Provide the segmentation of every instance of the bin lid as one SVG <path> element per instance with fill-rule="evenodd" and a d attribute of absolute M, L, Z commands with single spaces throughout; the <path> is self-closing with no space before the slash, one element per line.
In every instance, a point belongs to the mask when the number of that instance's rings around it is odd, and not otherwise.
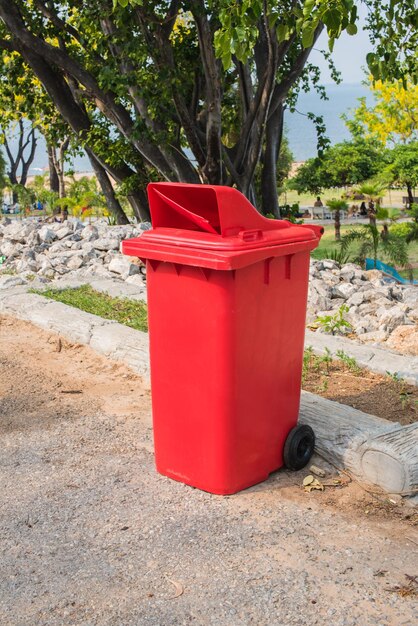
<path fill-rule="evenodd" d="M 310 250 L 317 246 L 323 230 L 317 226 L 296 225 L 284 220 L 269 219 L 262 216 L 238 190 L 223 186 L 186 184 L 180 183 L 149 183 L 148 193 L 152 225 L 152 229 L 143 233 L 141 237 L 122 241 L 122 253 L 143 258 L 223 269 L 231 269 L 244 266 L 265 258 L 284 255 L 303 250 Z"/>

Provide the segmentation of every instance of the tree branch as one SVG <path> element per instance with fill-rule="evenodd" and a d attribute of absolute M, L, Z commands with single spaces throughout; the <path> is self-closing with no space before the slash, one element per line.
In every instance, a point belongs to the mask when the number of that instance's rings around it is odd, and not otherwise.
<path fill-rule="evenodd" d="M 222 93 L 219 72 L 219 63 L 215 57 L 211 31 L 203 0 L 194 0 L 191 4 L 191 10 L 197 26 L 200 51 L 205 77 L 207 117 L 206 128 L 206 160 L 202 171 L 207 181 L 213 184 L 222 184 L 222 158 L 221 135 L 222 124 L 221 115 L 221 101 Z"/>

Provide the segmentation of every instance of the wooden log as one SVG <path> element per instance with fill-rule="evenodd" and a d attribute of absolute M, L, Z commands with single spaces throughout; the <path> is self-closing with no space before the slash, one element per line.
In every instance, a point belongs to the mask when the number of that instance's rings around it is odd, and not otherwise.
<path fill-rule="evenodd" d="M 299 421 L 310 425 L 316 434 L 316 446 L 318 453 L 335 465 L 352 473 L 357 479 L 380 487 L 390 493 L 414 493 L 418 488 L 418 423 L 405 426 L 370 415 L 356 409 L 328 400 L 307 392 L 302 392 L 300 415 Z"/>

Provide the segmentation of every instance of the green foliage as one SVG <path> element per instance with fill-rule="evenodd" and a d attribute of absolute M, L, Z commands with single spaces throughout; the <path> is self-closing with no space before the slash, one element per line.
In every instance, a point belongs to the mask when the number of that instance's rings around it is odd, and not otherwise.
<path fill-rule="evenodd" d="M 310 158 L 303 163 L 298 169 L 296 175 L 289 180 L 288 187 L 295 190 L 300 194 L 306 192 L 313 194 L 319 194 L 326 185 L 323 175 L 322 164 L 321 160 L 318 158 Z"/>
<path fill-rule="evenodd" d="M 372 257 L 376 262 L 379 255 L 380 255 L 391 264 L 404 267 L 409 264 L 407 245 L 406 240 L 390 231 L 385 237 L 382 237 L 377 227 L 372 224 L 362 224 L 355 229 L 351 229 L 348 233 L 343 235 L 340 242 L 341 250 L 345 252 L 349 251 L 353 244 L 359 245 L 359 249 L 355 261 L 364 265 L 365 257 Z"/>
<path fill-rule="evenodd" d="M 418 81 L 418 69 L 416 52 L 418 45 L 418 14 L 415 0 L 387 0 L 384 4 L 379 0 L 364 0 L 368 10 L 366 24 L 366 28 L 369 32 L 373 50 L 366 56 L 367 63 L 374 80 L 380 79 L 385 82 L 393 80 L 401 80 L 406 85 L 408 79 L 417 85 Z"/>
<path fill-rule="evenodd" d="M 348 263 L 351 259 L 351 254 L 349 250 L 343 250 L 340 248 L 336 248 L 331 250 L 325 249 L 321 250 L 321 259 L 329 259 L 334 261 L 341 265 Z"/>
<path fill-rule="evenodd" d="M 292 164 L 294 160 L 294 155 L 290 149 L 288 140 L 286 136 L 284 135 L 281 142 L 279 154 L 277 162 L 277 185 L 280 189 L 284 182 L 288 177 L 291 170 Z"/>
<path fill-rule="evenodd" d="M 402 217 L 402 213 L 399 209 L 392 207 L 378 207 L 376 214 L 376 219 L 381 220 L 388 221 L 392 224 Z"/>
<path fill-rule="evenodd" d="M 110 217 L 105 208 L 106 204 L 105 199 L 102 193 L 98 192 L 96 178 L 84 176 L 79 178 L 72 177 L 67 189 L 67 196 L 56 200 L 55 204 L 59 207 L 68 209 L 73 216 L 83 219 L 86 217 L 90 217 L 94 214 L 97 216 L 104 213 Z"/>
<path fill-rule="evenodd" d="M 279 207 L 281 217 L 293 223 L 299 224 L 303 223 L 303 220 L 297 219 L 300 211 L 299 203 L 295 203 L 291 205 L 287 204 L 283 205 Z"/>
<path fill-rule="evenodd" d="M 322 158 L 308 159 L 298 170 L 296 175 L 291 180 L 289 186 L 300 193 L 307 192 L 318 194 L 324 189 L 329 189 L 335 187 L 345 187 L 351 185 L 356 185 L 376 175 L 385 163 L 385 156 L 375 142 L 361 139 L 355 139 L 351 141 L 345 141 L 335 145 L 326 150 Z"/>
<path fill-rule="evenodd" d="M 147 308 L 145 304 L 140 302 L 127 299 L 117 298 L 113 298 L 103 293 L 94 290 L 88 285 L 84 285 L 74 289 L 50 289 L 43 291 L 34 290 L 33 293 L 37 293 L 46 297 L 104 318 L 116 321 L 132 328 L 146 332 L 147 330 Z"/>
<path fill-rule="evenodd" d="M 364 182 L 356 188 L 356 193 L 361 194 L 365 196 L 370 200 L 376 202 L 380 201 L 384 194 L 385 188 L 385 184 L 375 181 L 369 180 Z"/>
<path fill-rule="evenodd" d="M 347 211 L 349 207 L 347 202 L 345 200 L 341 199 L 332 199 L 327 201 L 327 206 L 329 210 L 334 212 L 337 211 Z"/>
<path fill-rule="evenodd" d="M 408 236 L 411 230 L 412 224 L 408 222 L 403 222 L 401 223 L 397 223 L 390 225 L 390 233 L 391 233 L 396 236 L 406 239 Z"/>
<path fill-rule="evenodd" d="M 21 211 L 26 207 L 30 206 L 34 200 L 34 195 L 31 189 L 24 186 L 20 184 L 11 185 L 11 187 L 18 200 L 18 201 L 21 206 Z"/>
<path fill-rule="evenodd" d="M 345 314 L 350 310 L 345 304 L 341 305 L 336 313 L 322 316 L 318 316 L 314 323 L 316 324 L 324 330 L 324 332 L 334 335 L 335 334 L 342 334 L 342 331 L 346 329 L 351 329 L 352 325 L 344 318 Z"/>
<path fill-rule="evenodd" d="M 412 203 L 408 211 L 408 214 L 413 218 L 414 222 L 418 224 L 418 204 L 414 203 Z"/>
<path fill-rule="evenodd" d="M 388 155 L 390 171 L 394 182 L 400 186 L 405 186 L 413 188 L 418 185 L 418 141 L 407 144 L 400 144 L 396 146 L 390 151 Z"/>

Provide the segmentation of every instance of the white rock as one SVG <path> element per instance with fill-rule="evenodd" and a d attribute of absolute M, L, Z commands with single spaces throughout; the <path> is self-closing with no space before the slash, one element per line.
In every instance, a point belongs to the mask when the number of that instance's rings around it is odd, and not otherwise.
<path fill-rule="evenodd" d="M 70 270 L 77 270 L 84 265 L 84 260 L 82 256 L 80 255 L 76 255 L 74 256 L 68 260 L 67 265 L 67 269 Z"/>
<path fill-rule="evenodd" d="M 382 315 L 379 316 L 379 321 L 382 329 L 390 332 L 396 328 L 397 326 L 404 325 L 407 320 L 404 312 L 399 306 L 395 306 L 390 309 L 385 311 Z"/>
<path fill-rule="evenodd" d="M 362 304 L 364 299 L 364 296 L 362 292 L 358 291 L 354 293 L 348 298 L 347 303 L 348 306 L 358 306 Z"/>
<path fill-rule="evenodd" d="M 125 278 L 140 273 L 140 269 L 138 265 L 132 263 L 130 257 L 119 255 L 115 256 L 110 262 L 108 266 L 109 271 L 113 272 Z"/>
<path fill-rule="evenodd" d="M 100 238 L 95 240 L 94 239 L 93 245 L 96 250 L 108 251 L 109 250 L 118 250 L 119 248 L 119 241 L 118 239 Z"/>
<path fill-rule="evenodd" d="M 142 274 L 138 273 L 138 274 L 128 276 L 126 279 L 126 283 L 132 284 L 139 287 L 144 287 L 144 289 L 146 288 L 146 284 L 142 275 Z"/>
<path fill-rule="evenodd" d="M 36 227 L 28 223 L 23 223 L 19 221 L 14 221 L 4 229 L 3 234 L 5 239 L 21 243 L 25 243 L 27 237 L 33 232 Z"/>
<path fill-rule="evenodd" d="M 404 288 L 403 293 L 403 302 L 408 304 L 412 306 L 416 304 L 418 304 L 418 286 L 414 286 L 416 287 L 408 287 Z"/>
<path fill-rule="evenodd" d="M 3 255 L 9 258 L 14 256 L 18 254 L 23 248 L 22 244 L 18 243 L 12 243 L 12 241 L 6 240 L 1 244 L 0 248 L 0 252 L 2 256 Z"/>
<path fill-rule="evenodd" d="M 95 240 L 99 238 L 98 230 L 95 226 L 91 225 L 86 225 L 81 231 L 81 236 L 83 240 L 87 241 L 91 241 Z"/>
<path fill-rule="evenodd" d="M 35 230 L 34 230 L 27 236 L 26 240 L 26 244 L 29 246 L 34 247 L 38 245 L 39 245 L 40 241 L 39 235 L 37 231 Z"/>
<path fill-rule="evenodd" d="M 388 333 L 384 331 L 380 330 L 376 330 L 378 331 L 374 331 L 366 332 L 360 336 L 361 341 L 365 343 L 373 343 L 384 342 L 387 338 L 388 337 Z"/>
<path fill-rule="evenodd" d="M 52 243 L 56 238 L 56 233 L 52 229 L 45 225 L 40 229 L 38 234 L 41 241 L 47 243 Z"/>
<path fill-rule="evenodd" d="M 6 289 L 17 286 L 26 284 L 26 281 L 24 280 L 20 277 L 19 276 L 3 275 L 2 276 L 0 272 L 0 289 Z"/>
<path fill-rule="evenodd" d="M 73 231 L 69 226 L 65 225 L 56 231 L 56 234 L 57 238 L 61 240 L 62 239 L 70 235 L 72 235 Z"/>
<path fill-rule="evenodd" d="M 332 293 L 333 296 L 339 298 L 347 299 L 351 296 L 356 292 L 356 287 L 350 283 L 342 282 L 333 288 Z"/>
<path fill-rule="evenodd" d="M 332 260 L 326 259 L 322 261 L 323 268 L 326 269 L 330 270 L 335 269 L 339 269 L 339 264 Z"/>
<path fill-rule="evenodd" d="M 25 272 L 31 272 L 36 273 L 38 270 L 38 266 L 35 260 L 27 259 L 29 260 L 21 259 L 16 265 L 16 271 L 20 274 L 21 274 Z"/>

